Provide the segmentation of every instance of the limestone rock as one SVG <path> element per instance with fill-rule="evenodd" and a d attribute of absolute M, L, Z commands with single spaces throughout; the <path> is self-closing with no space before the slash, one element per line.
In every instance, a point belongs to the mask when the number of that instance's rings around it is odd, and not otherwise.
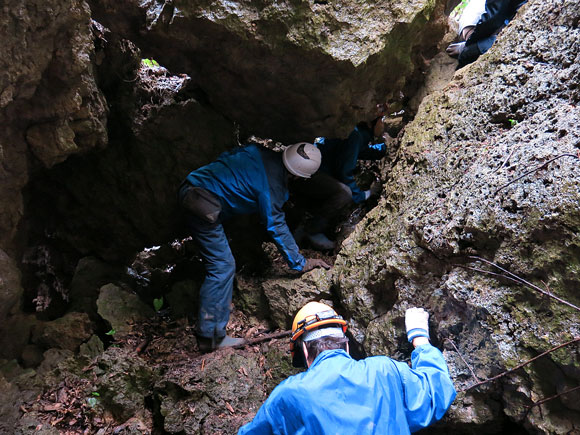
<path fill-rule="evenodd" d="M 55 376 L 54 370 L 59 368 L 59 365 L 64 362 L 69 358 L 73 356 L 73 352 L 67 349 L 63 349 L 51 348 L 44 352 L 43 357 L 43 361 L 37 369 L 37 373 L 41 376 L 45 376 L 50 378 L 50 376 Z M 50 385 L 50 381 L 46 383 Z"/>
<path fill-rule="evenodd" d="M 8 314 L 13 311 L 16 312 L 20 309 L 21 299 L 23 291 L 22 290 L 20 280 L 20 273 L 15 263 L 4 251 L 0 249 L 0 325 L 3 325 Z"/>
<path fill-rule="evenodd" d="M 20 313 L 3 320 L 1 327 L 1 331 L 5 331 L 0 334 L 0 357 L 5 358 L 19 358 L 30 340 L 32 332 L 35 327 L 39 323 L 34 315 L 28 314 Z"/>
<path fill-rule="evenodd" d="M 99 315 L 105 320 L 110 323 L 111 327 L 118 334 L 125 334 L 131 330 L 131 325 L 137 321 L 149 319 L 154 315 L 153 309 L 141 301 L 138 296 L 120 287 L 110 284 L 101 287 L 97 303 Z"/>
<path fill-rule="evenodd" d="M 530 1 L 519 12 L 515 20 L 502 31 L 492 49 L 473 64 L 456 72 L 450 85 L 423 100 L 415 120 L 406 127 L 394 165 L 387 175 L 382 198 L 346 242 L 335 264 L 335 285 L 341 301 L 350 315 L 355 339 L 369 352 L 403 356 L 410 351 L 404 339 L 402 320 L 406 307 L 423 305 L 431 314 L 431 341 L 444 349 L 457 389 L 469 387 L 479 379 L 489 378 L 579 335 L 580 316 L 577 310 L 538 292 L 532 285 L 578 306 L 578 249 L 580 245 L 580 193 L 578 105 L 579 53 L 578 2 L 555 1 Z M 569 349 L 555 352 L 513 374 L 460 395 L 446 423 L 459 431 L 467 427 L 490 431 L 508 430 L 512 423 L 536 432 L 565 433 L 580 423 L 580 414 L 564 395 L 549 406 L 526 408 L 535 402 L 567 390 L 580 381 L 578 355 Z M 502 278 L 507 273 L 483 260 L 490 261 L 513 274 Z M 499 408 L 493 396 L 501 395 Z"/>
<path fill-rule="evenodd" d="M 124 421 L 135 416 L 135 420 L 128 424 L 140 426 L 146 421 L 145 427 L 150 427 L 151 412 L 145 406 L 145 398 L 150 394 L 153 383 L 154 372 L 138 357 L 134 355 L 128 355 L 126 350 L 111 348 L 98 358 L 98 368 L 94 370 L 98 380 L 98 388 L 100 395 L 106 406 L 110 409 Z"/>
<path fill-rule="evenodd" d="M 99 355 L 104 351 L 104 346 L 102 341 L 97 335 L 93 335 L 86 343 L 81 344 L 79 350 L 79 354 L 88 358 L 93 359 Z"/>
<path fill-rule="evenodd" d="M 91 60 L 93 48 L 90 26 L 90 10 L 83 0 L 39 2 L 31 1 L 25 3 L 13 1 L 3 3 L 0 25 L 4 36 L 0 54 L 0 123 L 5 126 L 0 133 L 0 159 L 5 169 L 0 169 L 1 190 L 0 213 L 0 246 L 13 249 L 15 232 L 23 212 L 23 203 L 20 191 L 28 181 L 29 168 L 40 164 L 49 167 L 73 153 L 103 146 L 107 143 L 106 126 L 107 108 L 102 94 L 96 86 Z M 28 145 L 32 153 L 27 155 Z"/>
<path fill-rule="evenodd" d="M 7 381 L 1 374 L 0 376 L 0 431 L 7 433 L 11 433 L 20 417 L 20 412 L 19 407 L 22 400 L 20 392 L 17 386 Z"/>
<path fill-rule="evenodd" d="M 37 345 L 30 344 L 25 346 L 22 352 L 21 357 L 23 367 L 27 368 L 31 368 L 36 367 L 42 362 L 43 358 L 43 349 Z"/>
<path fill-rule="evenodd" d="M 70 303 L 69 310 L 73 311 L 86 312 L 93 320 L 96 315 L 96 301 L 98 297 L 100 288 L 104 285 L 118 279 L 123 275 L 121 270 L 94 257 L 87 257 L 79 259 L 70 286 L 69 299 Z"/>
<path fill-rule="evenodd" d="M 77 351 L 80 345 L 91 337 L 93 330 L 89 316 L 85 313 L 71 312 L 62 317 L 55 320 L 37 325 L 33 333 L 32 342 L 43 346 L 47 348 L 53 347 L 73 351 Z"/>
<path fill-rule="evenodd" d="M 163 5 L 155 2 L 92 0 L 91 5 L 97 19 L 113 31 L 148 48 L 157 61 L 174 71 L 184 72 L 192 77 L 209 98 L 212 105 L 247 129 L 252 134 L 289 141 L 297 141 L 329 134 L 337 136 L 347 134 L 358 121 L 368 117 L 376 104 L 394 96 L 398 97 L 401 90 L 412 92 L 425 67 L 424 60 L 433 57 L 438 42 L 447 29 L 447 21 L 442 14 L 446 1 L 421 0 L 410 2 L 377 1 L 307 2 L 229 2 L 220 0 L 201 3 L 174 2 Z"/>
<path fill-rule="evenodd" d="M 264 294 L 268 301 L 271 317 L 274 323 L 278 328 L 285 329 L 290 329 L 295 315 L 306 303 L 314 300 L 319 301 L 328 302 L 332 297 L 330 293 L 330 282 L 331 272 L 328 272 L 323 269 L 315 269 L 299 279 L 293 278 L 277 278 L 266 280 L 262 284 Z"/>

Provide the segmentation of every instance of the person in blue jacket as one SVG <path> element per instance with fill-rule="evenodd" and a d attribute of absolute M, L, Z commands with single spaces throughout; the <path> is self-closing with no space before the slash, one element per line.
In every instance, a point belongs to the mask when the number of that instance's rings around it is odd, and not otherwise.
<path fill-rule="evenodd" d="M 306 205 L 313 217 L 297 230 L 295 234 L 300 241 L 305 237 L 314 249 L 333 250 L 336 244 L 328 238 L 326 234 L 331 224 L 341 216 L 348 205 L 353 203 L 359 204 L 378 193 L 380 188 L 379 184 L 374 182 L 369 190 L 362 190 L 355 181 L 354 173 L 359 160 L 378 160 L 386 155 L 386 146 L 382 137 L 384 133 L 384 125 L 382 117 L 386 109 L 383 105 L 379 105 L 380 115 L 370 122 L 360 122 L 349 135 L 347 139 L 332 139 L 321 137 L 316 139 L 315 143 L 321 151 L 322 159 L 319 171 L 311 178 L 307 180 L 299 180 L 292 184 L 291 189 Z"/>
<path fill-rule="evenodd" d="M 331 307 L 318 302 L 310 302 L 299 311 L 294 320 L 291 347 L 294 365 L 305 364 L 308 368 L 305 372 L 289 377 L 276 387 L 258 411 L 253 420 L 240 428 L 237 435 L 296 434 L 409 434 L 427 426 L 442 418 L 453 401 L 456 394 L 446 363 L 440 351 L 429 343 L 428 314 L 423 308 L 411 308 L 406 311 L 405 320 L 408 340 L 415 346 L 411 358 L 411 367 L 406 363 L 393 360 L 385 356 L 375 356 L 356 361 L 348 354 L 348 340 L 345 335 L 347 324 Z"/>
<path fill-rule="evenodd" d="M 219 347 L 235 346 L 242 343 L 243 339 L 236 339 L 226 335 L 226 328 L 229 318 L 235 274 L 235 261 L 221 222 L 240 214 L 256 213 L 291 269 L 305 272 L 317 267 L 331 267 L 319 259 L 306 259 L 301 255 L 294 239 L 287 226 L 282 208 L 289 196 L 287 185 L 289 176 L 308 178 L 318 170 L 320 163 L 320 151 L 313 145 L 306 142 L 287 146 L 283 153 L 278 153 L 255 144 L 250 144 L 222 154 L 216 161 L 193 171 L 186 177 L 179 190 L 179 199 L 182 206 L 187 212 L 187 218 L 190 229 L 199 247 L 207 273 L 200 289 L 200 306 L 196 333 L 200 350 L 206 352 Z"/>
<path fill-rule="evenodd" d="M 528 1 L 526 0 L 471 0 L 466 7 L 459 21 L 459 36 L 463 41 L 455 43 L 449 45 L 446 51 L 450 56 L 458 59 L 458 64 L 457 69 L 461 68 L 475 61 L 483 54 L 489 50 L 497 38 L 498 33 L 511 21 L 520 7 Z"/>

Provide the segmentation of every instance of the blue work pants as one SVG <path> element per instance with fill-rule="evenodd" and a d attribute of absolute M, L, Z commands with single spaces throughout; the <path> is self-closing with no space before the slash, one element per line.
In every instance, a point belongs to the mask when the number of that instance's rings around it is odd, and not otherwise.
<path fill-rule="evenodd" d="M 226 334 L 226 326 L 229 319 L 235 273 L 235 262 L 225 233 L 221 223 L 209 224 L 204 222 L 191 215 L 188 219 L 191 232 L 199 247 L 206 271 L 205 279 L 200 288 L 200 302 L 197 332 L 200 336 L 208 338 L 223 338 Z"/>
<path fill-rule="evenodd" d="M 190 230 L 199 247 L 206 271 L 205 279 L 200 288 L 200 303 L 198 319 L 197 335 L 208 338 L 223 338 L 226 334 L 226 326 L 229 319 L 235 273 L 235 261 L 222 225 L 219 220 L 213 223 L 204 218 L 206 212 L 214 206 L 212 202 L 208 204 L 207 191 L 206 195 L 196 196 L 195 202 L 187 213 L 187 219 Z M 180 187 L 179 198 L 182 205 L 187 192 L 192 187 L 185 183 Z"/>

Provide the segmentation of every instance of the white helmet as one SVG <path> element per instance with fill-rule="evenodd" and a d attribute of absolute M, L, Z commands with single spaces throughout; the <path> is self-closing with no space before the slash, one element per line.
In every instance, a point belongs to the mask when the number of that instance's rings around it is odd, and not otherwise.
<path fill-rule="evenodd" d="M 283 153 L 283 162 L 287 170 L 294 175 L 305 178 L 309 178 L 319 169 L 321 162 L 321 154 L 319 149 L 311 143 L 301 142 L 287 146 Z"/>

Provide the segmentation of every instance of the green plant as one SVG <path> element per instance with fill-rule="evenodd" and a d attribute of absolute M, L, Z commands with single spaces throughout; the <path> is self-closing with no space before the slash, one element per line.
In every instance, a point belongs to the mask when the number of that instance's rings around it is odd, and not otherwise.
<path fill-rule="evenodd" d="M 150 67 L 158 67 L 160 66 L 158 62 L 153 59 L 152 59 L 144 58 L 146 59 L 142 59 L 142 62 L 145 66 Z"/>
<path fill-rule="evenodd" d="M 105 333 L 106 335 L 113 336 L 116 332 L 116 330 L 114 329 L 112 329 Z"/>
<path fill-rule="evenodd" d="M 88 397 L 86 400 L 89 407 L 94 408 L 98 403 L 98 399 L 95 397 Z"/>
<path fill-rule="evenodd" d="M 164 302 L 163 297 L 161 297 L 153 300 L 153 305 L 156 312 L 158 312 L 163 306 Z"/>
<path fill-rule="evenodd" d="M 508 121 L 510 125 L 510 127 L 513 127 L 518 124 L 518 121 L 514 119 L 508 119 Z"/>

